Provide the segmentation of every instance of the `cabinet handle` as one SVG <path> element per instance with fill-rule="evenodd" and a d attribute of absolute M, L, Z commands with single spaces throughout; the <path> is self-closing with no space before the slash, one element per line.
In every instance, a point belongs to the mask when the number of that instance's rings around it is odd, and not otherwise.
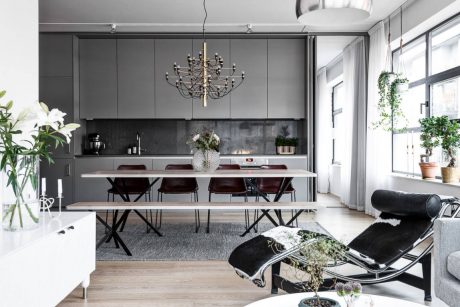
<path fill-rule="evenodd" d="M 65 230 L 62 230 L 57 233 L 60 235 L 64 235 L 66 233 Z"/>
<path fill-rule="evenodd" d="M 65 176 L 69 177 L 70 175 L 71 177 L 71 164 L 66 164 L 65 169 Z"/>
<path fill-rule="evenodd" d="M 74 230 L 76 228 L 74 226 L 70 226 L 66 229 L 70 230 Z"/>

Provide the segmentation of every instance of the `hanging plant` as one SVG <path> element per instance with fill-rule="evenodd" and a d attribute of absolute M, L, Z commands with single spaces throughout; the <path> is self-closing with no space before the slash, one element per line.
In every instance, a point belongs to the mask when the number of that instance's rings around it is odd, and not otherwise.
<path fill-rule="evenodd" d="M 401 107 L 401 98 L 399 88 L 404 84 L 408 84 L 408 79 L 399 74 L 396 74 L 392 72 L 384 71 L 378 77 L 379 100 L 377 107 L 379 114 L 379 120 L 373 123 L 373 128 L 375 129 L 380 128 L 386 131 L 394 131 L 392 130 L 404 131 L 407 127 L 407 119 Z M 399 127 L 402 126 L 402 128 L 395 129 L 394 127 Z"/>

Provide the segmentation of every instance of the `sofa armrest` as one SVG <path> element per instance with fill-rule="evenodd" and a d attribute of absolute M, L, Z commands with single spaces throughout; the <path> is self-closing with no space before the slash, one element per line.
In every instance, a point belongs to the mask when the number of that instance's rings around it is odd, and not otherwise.
<path fill-rule="evenodd" d="M 434 247 L 435 269 L 435 277 L 453 278 L 447 270 L 447 259 L 449 255 L 453 252 L 460 251 L 460 219 L 440 218 L 435 221 L 434 226 Z"/>

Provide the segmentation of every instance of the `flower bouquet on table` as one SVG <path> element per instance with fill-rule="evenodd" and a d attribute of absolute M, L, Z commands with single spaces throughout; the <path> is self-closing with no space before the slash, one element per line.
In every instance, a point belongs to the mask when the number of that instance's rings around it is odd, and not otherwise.
<path fill-rule="evenodd" d="M 17 114 L 13 110 L 13 101 L 4 104 L 0 103 L 0 169 L 2 173 L 2 226 L 4 230 L 13 231 L 32 229 L 38 226 L 40 209 L 38 179 L 39 162 L 42 158 L 52 164 L 53 160 L 50 151 L 52 144 L 56 147 L 70 142 L 71 133 L 80 126 L 74 123 L 64 124 L 64 118 L 66 114 L 56 109 L 49 110 L 45 103 L 34 103 Z M 0 98 L 5 97 L 6 91 L 0 91 Z"/>
<path fill-rule="evenodd" d="M 193 134 L 187 144 L 189 144 L 195 151 L 193 158 L 193 166 L 194 170 L 204 172 L 210 172 L 214 171 L 218 168 L 220 160 L 219 148 L 220 138 L 213 132 L 215 131 L 204 128 L 199 132 Z"/>

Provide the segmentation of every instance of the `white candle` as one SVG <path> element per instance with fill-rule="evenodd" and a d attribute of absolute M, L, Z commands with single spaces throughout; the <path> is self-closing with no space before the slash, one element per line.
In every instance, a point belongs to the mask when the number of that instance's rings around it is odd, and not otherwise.
<path fill-rule="evenodd" d="M 58 179 L 58 197 L 62 197 L 62 179 Z"/>
<path fill-rule="evenodd" d="M 42 178 L 41 182 L 42 190 L 42 195 L 46 195 L 46 178 Z"/>

